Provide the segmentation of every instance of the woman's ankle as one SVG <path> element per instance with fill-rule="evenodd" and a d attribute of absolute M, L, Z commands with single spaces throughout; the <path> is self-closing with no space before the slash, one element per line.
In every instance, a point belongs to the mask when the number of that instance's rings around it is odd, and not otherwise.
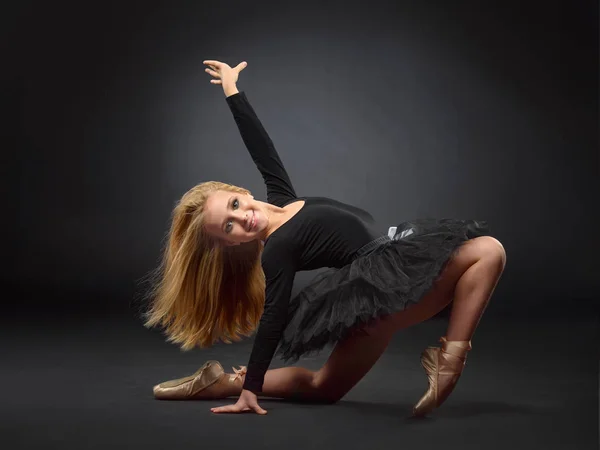
<path fill-rule="evenodd" d="M 228 392 L 229 396 L 238 396 L 241 394 L 245 380 L 245 373 L 235 372 L 237 373 L 227 373 L 228 381 L 227 386 L 228 384 Z"/>

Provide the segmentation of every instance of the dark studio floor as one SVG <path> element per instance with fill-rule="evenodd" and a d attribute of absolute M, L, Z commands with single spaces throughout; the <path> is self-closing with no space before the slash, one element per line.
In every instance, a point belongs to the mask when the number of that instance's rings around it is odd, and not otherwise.
<path fill-rule="evenodd" d="M 153 384 L 192 373 L 207 359 L 218 359 L 229 372 L 232 365 L 246 365 L 251 341 L 184 354 L 126 314 L 91 319 L 18 319 L 1 327 L 3 346 L 1 422 L 3 448 L 86 449 L 188 449 L 193 448 L 212 449 L 409 449 L 598 449 L 598 317 L 538 319 L 485 318 L 476 334 L 464 374 L 451 398 L 433 417 L 423 420 L 410 419 L 411 406 L 426 390 L 426 378 L 419 364 L 419 354 L 426 345 L 434 345 L 445 328 L 445 319 L 436 319 L 398 333 L 387 351 L 370 373 L 339 404 L 329 406 L 300 404 L 265 399 L 260 402 L 269 415 L 212 415 L 208 408 L 228 402 L 218 401 L 171 402 L 153 400 Z M 300 365 L 317 369 L 330 353 L 325 351 L 321 356 L 300 361 Z"/>

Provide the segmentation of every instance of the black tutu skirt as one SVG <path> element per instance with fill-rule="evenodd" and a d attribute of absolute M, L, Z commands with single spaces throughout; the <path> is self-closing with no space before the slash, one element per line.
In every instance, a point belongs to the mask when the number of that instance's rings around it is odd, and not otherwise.
<path fill-rule="evenodd" d="M 332 268 L 321 273 L 314 279 L 290 301 L 288 320 L 277 353 L 284 361 L 297 361 L 301 356 L 317 353 L 325 347 L 340 341 L 363 325 L 378 317 L 401 311 L 418 302 L 434 285 L 448 261 L 464 242 L 475 237 L 491 234 L 485 221 L 449 219 L 417 219 L 416 221 L 399 223 L 393 236 L 382 236 L 361 248 L 352 262 L 341 268 Z"/>

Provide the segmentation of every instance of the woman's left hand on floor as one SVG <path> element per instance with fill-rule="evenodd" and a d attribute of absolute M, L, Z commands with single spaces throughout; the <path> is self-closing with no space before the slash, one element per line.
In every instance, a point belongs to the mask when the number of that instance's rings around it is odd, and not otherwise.
<path fill-rule="evenodd" d="M 258 414 L 262 415 L 267 414 L 267 411 L 262 408 L 258 405 L 257 398 L 256 394 L 247 390 L 243 390 L 236 404 L 221 407 L 211 408 L 211 412 L 216 413 L 239 413 L 253 411 Z"/>

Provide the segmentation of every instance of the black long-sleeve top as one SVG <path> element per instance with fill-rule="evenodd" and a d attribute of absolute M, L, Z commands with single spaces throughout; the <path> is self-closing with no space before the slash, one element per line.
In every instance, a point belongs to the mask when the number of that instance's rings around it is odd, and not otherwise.
<path fill-rule="evenodd" d="M 271 234 L 266 240 L 261 258 L 262 266 L 266 279 L 265 307 L 258 328 L 250 358 L 243 388 L 257 394 L 262 391 L 265 374 L 271 362 L 287 322 L 287 314 L 295 273 L 302 270 L 311 270 L 323 267 L 342 267 L 352 261 L 358 249 L 380 235 L 376 230 L 373 217 L 362 209 L 324 197 L 298 197 L 280 158 L 270 138 L 249 102 L 243 91 L 226 98 L 244 143 L 263 178 L 267 188 L 267 202 L 282 207 L 296 201 L 304 200 L 305 204 L 295 215 Z"/>

